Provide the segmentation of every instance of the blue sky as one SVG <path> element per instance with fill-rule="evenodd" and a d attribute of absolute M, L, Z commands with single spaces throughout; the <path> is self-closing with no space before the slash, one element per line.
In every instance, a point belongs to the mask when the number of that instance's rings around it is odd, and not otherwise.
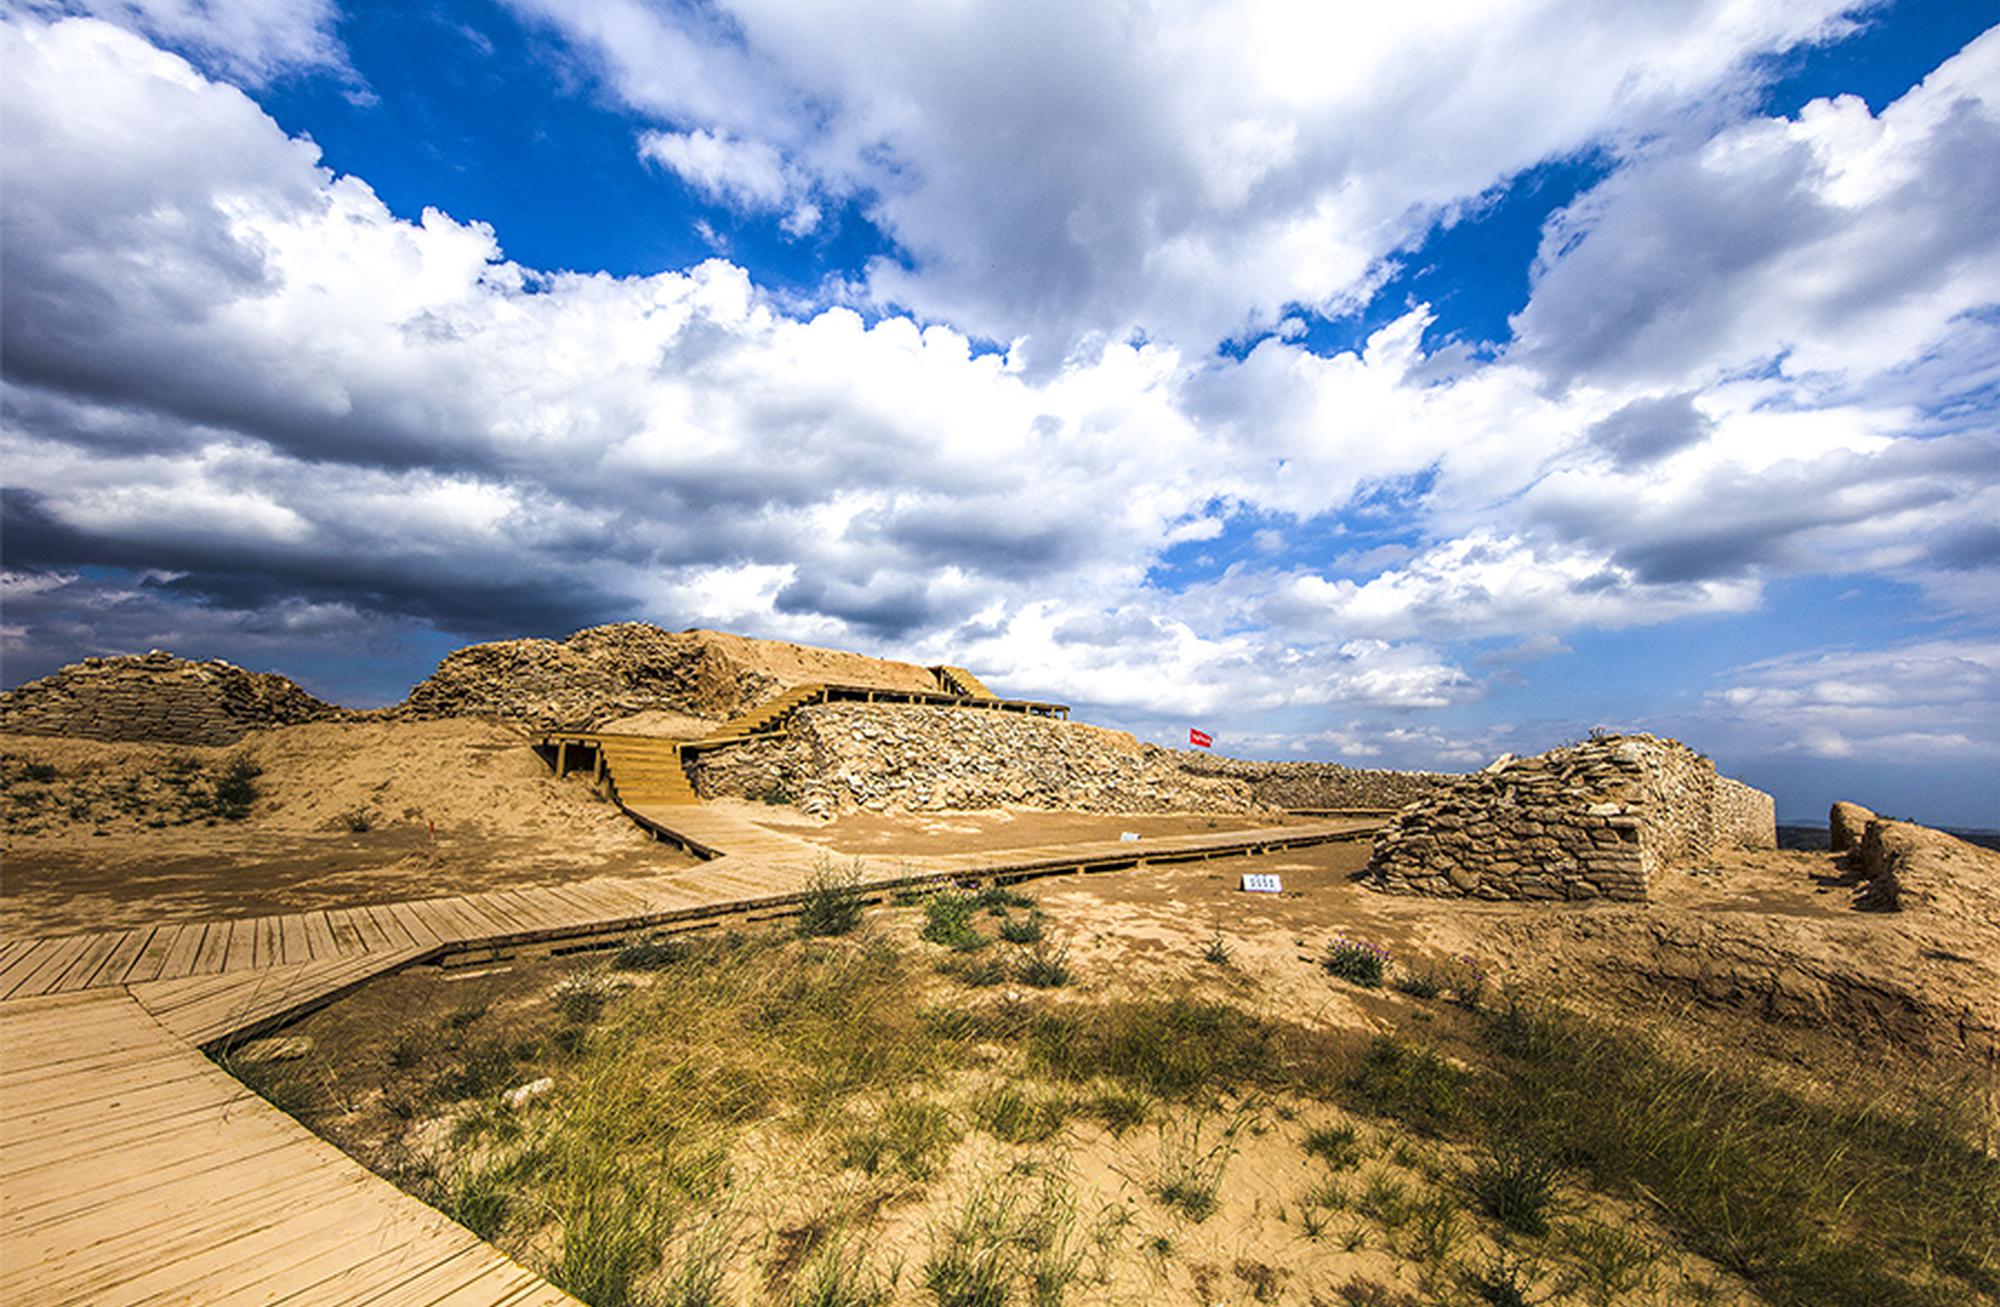
<path fill-rule="evenodd" d="M 636 617 L 970 664 L 1007 691 L 1068 699 L 1082 716 L 1172 743 L 1198 724 L 1236 753 L 1459 769 L 1608 725 L 1677 734 L 1806 817 L 1845 796 L 1941 822 L 2000 826 L 2000 242 L 2000 32 L 1967 4 L 1505 4 L 1467 21 L 1260 2 L 1221 7 L 469 0 L 424 5 L 31 1 L 7 6 L 0 368 L 7 448 L 0 635 L 9 685 L 86 655 L 159 646 L 286 671 L 342 703 L 391 703 L 459 643 Z"/>

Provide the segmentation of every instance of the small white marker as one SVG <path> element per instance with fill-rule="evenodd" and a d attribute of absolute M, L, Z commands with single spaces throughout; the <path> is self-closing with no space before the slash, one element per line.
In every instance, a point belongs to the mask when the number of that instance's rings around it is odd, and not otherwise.
<path fill-rule="evenodd" d="M 1279 875 L 1272 873 L 1245 873 L 1241 876 L 1240 887 L 1241 892 L 1256 893 L 1281 894 L 1283 890 Z"/>
<path fill-rule="evenodd" d="M 1141 837 L 1139 833 L 1133 832 L 1121 832 L 1120 839 L 1121 842 L 1138 842 Z"/>

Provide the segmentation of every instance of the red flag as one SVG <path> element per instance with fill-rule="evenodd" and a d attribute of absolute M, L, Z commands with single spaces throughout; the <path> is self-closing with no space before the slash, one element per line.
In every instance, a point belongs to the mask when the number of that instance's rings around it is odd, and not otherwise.
<path fill-rule="evenodd" d="M 1209 749 L 1212 745 L 1212 737 L 1201 730 L 1190 728 L 1189 733 L 1189 741 L 1192 746 Z"/>

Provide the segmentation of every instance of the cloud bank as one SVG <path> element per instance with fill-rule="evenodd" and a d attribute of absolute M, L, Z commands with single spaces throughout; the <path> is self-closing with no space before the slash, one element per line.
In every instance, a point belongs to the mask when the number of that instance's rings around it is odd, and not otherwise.
<path fill-rule="evenodd" d="M 432 210 L 406 222 L 235 86 L 342 60 L 326 10 L 243 11 L 208 36 L 175 27 L 185 7 L 103 7 L 117 23 L 15 12 L 5 22 L 0 253 L 8 647 L 13 665 L 135 642 L 141 629 L 237 631 L 248 648 L 333 626 L 417 624 L 477 638 L 636 616 L 970 662 L 1003 687 L 1063 695 L 1140 728 L 1230 706 L 1357 756 L 1459 760 L 1471 745 L 1414 715 L 1462 709 L 1567 635 L 1757 610 L 1775 578 L 1855 573 L 1910 585 L 1944 621 L 1977 622 L 2000 606 L 2000 448 L 1992 420 L 2000 322 L 2000 32 L 1976 41 L 1879 114 L 1846 97 L 1773 118 L 1749 110 L 1754 57 L 1840 33 L 1845 5 L 1525 6 L 1457 26 L 1422 10 L 1304 33 L 1276 7 L 1176 20 L 1096 6 L 826 9 L 738 4 L 697 10 L 523 0 L 641 121 L 634 147 L 712 201 L 807 232 L 825 204 L 859 204 L 899 251 L 803 308 L 723 259 L 643 277 L 543 272 L 507 260 L 500 232 Z M 1414 304 L 1352 352 L 1316 353 L 1292 332 L 1219 353 L 1297 313 L 1361 303 L 1428 229 L 1470 213 L 1524 167 L 1591 148 L 1616 165 L 1549 223 L 1512 339 L 1486 355 L 1424 343 L 1433 310 Z M 1859 738 L 1855 722 L 1769 713 L 1765 744 Z M 1777 664 L 1708 700 L 1710 712 L 1748 714 L 1791 683 Z M 1196 559 L 1255 529 L 1256 546 L 1225 566 Z"/>

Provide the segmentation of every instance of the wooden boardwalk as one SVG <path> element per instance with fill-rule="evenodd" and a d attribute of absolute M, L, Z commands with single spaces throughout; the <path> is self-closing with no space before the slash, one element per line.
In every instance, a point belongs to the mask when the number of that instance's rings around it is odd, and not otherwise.
<path fill-rule="evenodd" d="M 634 820 L 712 860 L 645 880 L 613 878 L 261 917 L 0 942 L 0 1301 L 12 1303 L 273 1302 L 536 1304 L 574 1301 L 432 1209 L 396 1190 L 244 1088 L 199 1052 L 272 1029 L 380 974 L 458 954 L 613 935 L 735 913 L 786 910 L 830 856 L 824 848 L 703 804 L 627 807 Z M 1362 837 L 1377 823 L 1351 820 L 1200 835 L 872 861 L 862 881 L 871 893 L 944 880 L 999 880 L 1260 852 Z"/>
<path fill-rule="evenodd" d="M 574 1304 L 574 1300 L 439 1213 L 403 1193 L 270 1106 L 161 1024 L 123 990 L 109 989 L 5 1003 L 0 1012 L 0 1301 L 35 1305 L 157 1303 Z"/>

